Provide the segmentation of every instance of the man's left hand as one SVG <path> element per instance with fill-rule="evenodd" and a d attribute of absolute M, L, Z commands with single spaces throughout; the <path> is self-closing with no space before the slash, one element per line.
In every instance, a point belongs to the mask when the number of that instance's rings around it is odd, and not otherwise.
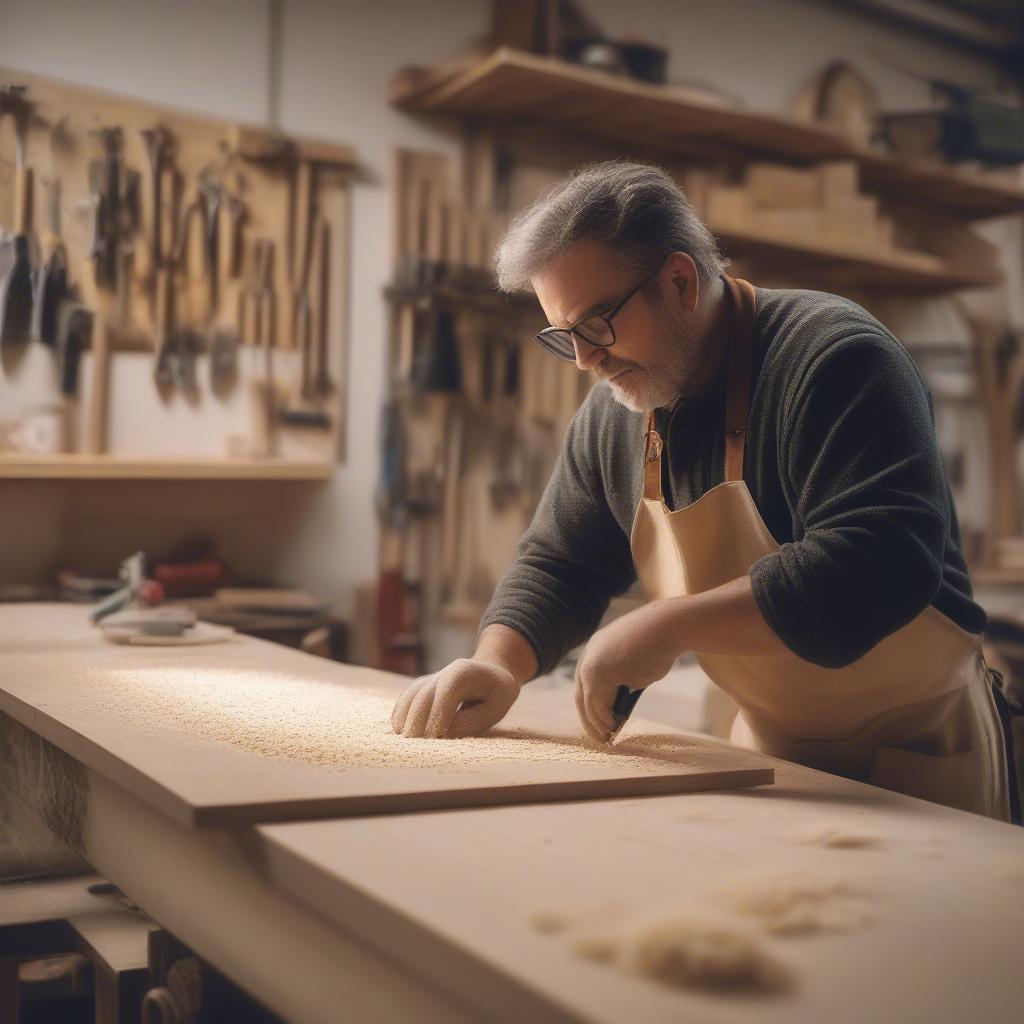
<path fill-rule="evenodd" d="M 632 690 L 644 688 L 665 676 L 683 649 L 679 640 L 671 600 L 655 600 L 619 618 L 597 632 L 590 639 L 576 667 L 576 704 L 582 727 L 588 736 L 598 742 L 607 742 L 616 723 L 612 708 L 619 686 L 626 685 Z"/>

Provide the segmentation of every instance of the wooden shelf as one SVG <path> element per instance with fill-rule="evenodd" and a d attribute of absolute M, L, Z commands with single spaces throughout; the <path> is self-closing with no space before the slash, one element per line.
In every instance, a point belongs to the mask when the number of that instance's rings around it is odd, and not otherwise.
<path fill-rule="evenodd" d="M 501 47 L 482 59 L 464 62 L 442 74 L 400 75 L 391 83 L 390 100 L 401 109 L 557 124 L 578 134 L 611 142 L 706 158 L 717 156 L 773 157 L 782 161 L 807 163 L 829 159 L 853 159 L 860 165 L 865 185 L 885 196 L 920 203 L 939 204 L 968 218 L 984 218 L 1024 211 L 1024 188 L 973 173 L 903 160 L 859 148 L 837 132 L 790 117 L 732 106 L 710 94 L 677 86 L 659 86 L 573 65 L 564 61 Z"/>
<path fill-rule="evenodd" d="M 1024 569 L 1018 569 L 1002 567 L 971 569 L 970 574 L 971 581 L 974 586 L 1010 586 L 1024 589 Z"/>
<path fill-rule="evenodd" d="M 900 291 L 940 292 L 952 289 L 996 286 L 1000 279 L 950 268 L 926 254 L 896 253 L 886 256 L 831 246 L 824 242 L 808 242 L 781 239 L 776 233 L 761 232 L 748 228 L 721 227 L 711 223 L 710 228 L 719 240 L 726 255 L 738 258 L 771 259 L 791 265 L 809 264 L 846 284 Z"/>
<path fill-rule="evenodd" d="M 61 455 L 36 456 L 0 455 L 0 479 L 177 480 L 246 480 L 321 481 L 329 479 L 332 469 L 330 464 L 287 460 L 163 458 L 120 456 Z"/>

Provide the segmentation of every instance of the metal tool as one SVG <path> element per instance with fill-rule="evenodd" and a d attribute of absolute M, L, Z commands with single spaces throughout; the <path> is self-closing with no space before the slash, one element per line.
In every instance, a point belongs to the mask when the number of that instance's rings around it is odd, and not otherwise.
<path fill-rule="evenodd" d="M 59 304 L 69 294 L 67 253 L 60 236 L 60 179 L 54 179 L 49 182 L 49 234 L 43 247 L 44 258 L 33 274 L 33 295 L 32 338 L 53 347 L 57 344 L 57 312 Z"/>
<path fill-rule="evenodd" d="M 92 332 L 93 314 L 87 307 L 80 303 L 64 300 L 59 303 L 56 315 L 56 341 L 59 379 L 62 393 L 67 396 L 74 396 L 78 389 L 78 377 L 81 354 L 84 349 L 89 347 Z"/>
<path fill-rule="evenodd" d="M 171 348 L 171 295 L 170 270 L 165 267 L 157 269 L 156 280 L 155 311 L 155 331 L 154 335 L 155 347 L 154 382 L 161 397 L 166 398 L 174 386 L 173 354 Z"/>
<path fill-rule="evenodd" d="M 330 225 L 323 217 L 317 219 L 314 235 L 314 254 L 316 270 L 313 283 L 315 299 L 314 314 L 316 353 L 312 390 L 318 395 L 327 395 L 332 391 L 334 386 L 329 374 L 330 251 L 331 242 Z"/>
<path fill-rule="evenodd" d="M 643 689 L 631 690 L 627 685 L 619 685 L 612 708 L 615 724 L 609 736 L 608 743 L 613 742 L 629 718 L 643 693 Z"/>
<path fill-rule="evenodd" d="M 132 600 L 139 600 L 146 604 L 153 605 L 158 604 L 163 598 L 163 590 L 159 582 L 145 579 L 145 554 L 141 550 L 126 558 L 122 564 L 118 574 L 124 585 L 100 601 L 89 614 L 90 621 L 97 623 L 128 605 Z"/>
<path fill-rule="evenodd" d="M 10 355 L 24 346 L 30 340 L 32 311 L 32 274 L 30 241 L 29 236 L 31 211 L 32 171 L 26 166 L 25 146 L 30 109 L 19 98 L 15 104 L 5 93 L 0 110 L 13 113 L 16 125 L 15 216 L 13 247 L 13 261 L 0 282 L 0 348 L 6 365 Z"/>
<path fill-rule="evenodd" d="M 166 131 L 158 126 L 141 132 L 145 144 L 149 166 L 149 208 L 144 216 L 149 219 L 148 258 L 147 276 L 152 276 L 152 302 L 156 302 L 156 285 L 155 274 L 161 263 L 162 257 L 162 220 L 161 213 L 162 199 L 161 190 L 164 159 L 169 146 Z"/>

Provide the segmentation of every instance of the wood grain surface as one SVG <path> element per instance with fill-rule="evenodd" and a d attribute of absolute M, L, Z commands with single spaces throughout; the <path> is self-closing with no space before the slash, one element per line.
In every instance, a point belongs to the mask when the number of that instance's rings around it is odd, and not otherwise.
<path fill-rule="evenodd" d="M 356 932 L 420 976 L 468 1001 L 487 1021 L 700 1022 L 704 1024 L 860 1024 L 866 1020 L 927 1024 L 1008 1023 L 1020 1018 L 1020 941 L 1024 931 L 1024 829 L 763 757 L 776 768 L 776 785 L 762 789 L 362 819 L 257 826 L 259 860 L 273 884 Z M 682 991 L 573 954 L 558 936 L 537 933 L 528 922 L 533 911 L 598 907 L 616 901 L 631 915 L 710 912 L 752 935 L 793 977 L 792 987 L 782 994 Z M 731 911 L 721 894 L 762 877 L 838 881 L 866 912 L 861 926 L 767 935 L 754 919 Z M 845 836 L 849 845 L 827 845 L 822 836 Z"/>
<path fill-rule="evenodd" d="M 391 705 L 408 679 L 339 664 L 245 636 L 207 647 L 130 648 L 105 643 L 81 606 L 28 604 L 0 606 L 0 710 L 81 762 L 184 824 L 218 825 L 728 788 L 772 783 L 774 773 L 760 758 L 708 739 L 634 720 L 613 749 L 588 747 L 581 738 L 570 693 L 525 693 L 501 727 L 486 737 L 467 740 L 407 740 L 393 734 L 387 724 Z"/>

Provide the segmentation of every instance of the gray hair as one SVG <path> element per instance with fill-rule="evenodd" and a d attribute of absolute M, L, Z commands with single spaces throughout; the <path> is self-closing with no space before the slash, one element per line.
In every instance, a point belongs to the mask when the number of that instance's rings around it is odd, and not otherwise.
<path fill-rule="evenodd" d="M 727 265 L 711 232 L 694 212 L 681 188 L 665 171 L 655 166 L 622 161 L 608 161 L 584 167 L 551 187 L 534 204 L 516 216 L 494 254 L 498 285 L 505 293 L 528 290 L 530 279 L 570 248 L 583 241 L 604 242 L 623 266 L 644 274 L 654 273 L 672 252 L 686 252 L 696 265 L 701 286 L 706 288 L 716 280 Z"/>

